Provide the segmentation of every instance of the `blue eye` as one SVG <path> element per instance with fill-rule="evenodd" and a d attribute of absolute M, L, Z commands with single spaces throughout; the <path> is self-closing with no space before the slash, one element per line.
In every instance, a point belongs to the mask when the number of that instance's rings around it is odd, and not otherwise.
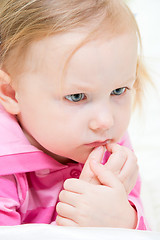
<path fill-rule="evenodd" d="M 123 88 L 118 88 L 112 91 L 111 94 L 112 95 L 119 95 L 123 94 L 126 90 L 128 88 L 125 87 L 121 87 Z"/>
<path fill-rule="evenodd" d="M 65 96 L 66 99 L 73 102 L 78 102 L 85 99 L 85 94 L 83 93 L 76 93 L 78 94 L 73 94 Z"/>

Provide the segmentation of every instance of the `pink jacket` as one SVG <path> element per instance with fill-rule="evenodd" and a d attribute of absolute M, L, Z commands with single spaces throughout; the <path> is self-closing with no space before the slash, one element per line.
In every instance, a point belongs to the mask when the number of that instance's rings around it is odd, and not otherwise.
<path fill-rule="evenodd" d="M 77 163 L 68 163 L 67 165 L 63 165 L 30 144 L 24 135 L 14 116 L 11 115 L 6 112 L 0 104 L 0 180 L 0 225 L 14 225 L 32 223 L 45 223 L 49 224 L 55 221 L 57 215 L 56 210 L 56 206 L 59 194 L 63 187 L 64 181 L 69 178 L 78 178 L 84 165 Z M 135 208 L 138 214 L 138 220 L 137 229 L 145 230 L 148 229 L 143 213 L 142 205 L 140 199 L 140 178 L 138 178 L 135 187 L 129 195 L 128 198 L 130 202 Z M 119 144 L 124 145 L 131 148 L 130 142 L 127 133 L 121 140 Z"/>

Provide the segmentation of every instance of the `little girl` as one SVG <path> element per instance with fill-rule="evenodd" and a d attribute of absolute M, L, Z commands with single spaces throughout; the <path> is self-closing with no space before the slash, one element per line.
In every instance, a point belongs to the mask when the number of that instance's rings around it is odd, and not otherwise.
<path fill-rule="evenodd" d="M 129 141 L 127 130 L 130 118 L 133 102 L 140 102 L 141 90 L 145 84 L 141 72 L 141 65 L 137 55 L 137 48 L 139 37 L 138 27 L 132 14 L 122 1 L 116 0 L 49 0 L 0 0 L 0 17 L 1 21 L 0 32 L 1 41 L 0 48 L 0 177 L 0 225 L 13 225 L 31 223 L 49 223 L 65 226 L 112 227 L 119 227 L 145 230 L 147 227 L 140 199 L 140 182 L 136 159 Z M 108 151 L 104 152 L 106 146 Z"/>

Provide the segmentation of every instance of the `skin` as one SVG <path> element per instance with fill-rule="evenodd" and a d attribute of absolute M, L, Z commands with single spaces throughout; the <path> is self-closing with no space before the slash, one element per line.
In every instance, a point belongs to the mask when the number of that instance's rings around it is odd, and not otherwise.
<path fill-rule="evenodd" d="M 59 196 L 60 201 L 57 205 L 57 209 L 58 215 L 56 221 L 57 225 L 64 226 L 99 227 L 135 228 L 137 223 L 137 219 L 136 212 L 132 207 L 128 201 L 126 193 L 124 186 L 115 175 L 112 171 L 108 170 L 107 167 L 102 165 L 103 164 L 98 163 L 97 159 L 102 159 L 103 153 L 103 147 L 95 148 L 90 155 L 86 163 L 88 163 L 94 175 L 92 173 L 92 180 L 88 181 L 84 178 L 79 180 L 75 179 L 67 179 L 64 184 L 64 190 L 62 190 Z M 95 175 L 101 183 L 91 183 Z M 88 172 L 89 168 L 85 168 L 84 171 Z"/>
<path fill-rule="evenodd" d="M 8 112 L 16 115 L 24 133 L 30 142 L 32 144 L 63 164 L 72 161 L 86 164 L 79 180 L 72 179 L 65 181 L 64 190 L 60 195 L 60 202 L 57 206 L 58 215 L 57 220 L 57 225 L 78 226 L 100 226 L 125 227 L 134 228 L 136 223 L 136 214 L 134 209 L 130 205 L 127 199 L 127 195 L 135 184 L 138 172 L 135 155 L 129 150 L 116 144 L 124 134 L 128 126 L 131 114 L 132 103 L 132 99 L 134 92 L 133 86 L 136 78 L 137 54 L 137 40 L 134 33 L 128 32 L 122 34 L 115 37 L 102 40 L 98 39 L 94 41 L 87 43 L 76 52 L 71 59 L 64 74 L 63 70 L 66 62 L 72 51 L 85 36 L 83 32 L 72 32 L 64 34 L 48 37 L 37 42 L 32 43 L 27 53 L 23 70 L 18 74 L 15 80 L 1 69 L 0 74 L 1 83 L 0 90 L 1 102 Z M 104 147 L 98 148 L 107 144 L 108 149 L 112 154 L 107 164 L 103 166 L 100 164 L 104 151 Z M 83 208 L 85 201 L 87 208 Z M 102 199 L 105 199 L 105 204 L 102 203 Z M 73 196 L 68 199 L 68 194 Z M 99 217 L 94 217 L 93 213 Z"/>
<path fill-rule="evenodd" d="M 60 84 L 62 76 L 63 69 L 69 50 L 76 46 L 79 36 L 72 33 L 67 35 L 65 40 L 62 36 L 47 38 L 32 45 L 28 54 L 24 71 L 18 78 L 18 86 L 16 90 L 16 97 L 19 109 L 18 117 L 24 132 L 31 142 L 39 148 L 43 148 L 47 153 L 63 163 L 71 159 L 79 162 L 84 163 L 91 152 L 97 145 L 93 142 L 102 142 L 108 140 L 111 142 L 117 142 L 123 135 L 127 128 L 130 118 L 132 102 L 132 90 L 136 74 L 136 65 L 137 61 L 136 40 L 134 35 L 128 34 L 103 42 L 97 41 L 88 43 L 74 54 L 70 62 L 65 78 L 62 83 L 62 89 Z M 67 95 L 74 94 L 85 94 L 85 98 L 78 102 L 74 102 L 66 98 Z M 126 88 L 123 94 L 119 95 L 111 94 L 114 90 L 119 88 Z M 57 39 L 59 47 L 53 47 Z M 75 37 L 75 43 L 72 42 Z M 64 45 L 61 50 L 62 43 Z M 88 144 L 93 143 L 93 145 Z"/>

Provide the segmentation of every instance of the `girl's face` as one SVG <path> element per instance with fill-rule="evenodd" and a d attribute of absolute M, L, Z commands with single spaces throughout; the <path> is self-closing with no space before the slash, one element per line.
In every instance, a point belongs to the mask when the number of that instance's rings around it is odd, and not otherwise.
<path fill-rule="evenodd" d="M 16 91 L 16 97 L 19 107 L 18 119 L 26 136 L 32 144 L 50 155 L 60 162 L 64 163 L 71 159 L 79 162 L 84 163 L 92 150 L 99 145 L 103 145 L 107 142 L 116 142 L 120 140 L 127 128 L 130 118 L 132 104 L 133 86 L 136 76 L 137 54 L 137 42 L 135 34 L 129 33 L 123 34 L 105 41 L 96 40 L 86 44 L 77 51 L 70 60 L 64 73 L 64 67 L 67 59 L 73 50 L 85 35 L 71 32 L 73 33 L 63 34 L 55 37 L 51 36 L 32 44 L 26 56 L 23 73 L 17 77 L 18 85 Z"/>

